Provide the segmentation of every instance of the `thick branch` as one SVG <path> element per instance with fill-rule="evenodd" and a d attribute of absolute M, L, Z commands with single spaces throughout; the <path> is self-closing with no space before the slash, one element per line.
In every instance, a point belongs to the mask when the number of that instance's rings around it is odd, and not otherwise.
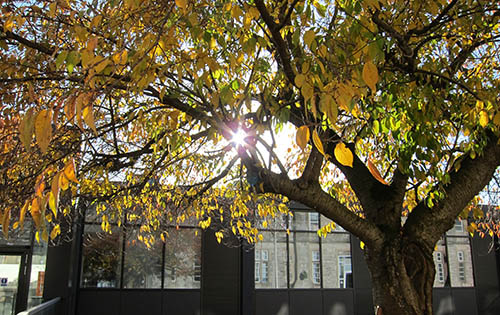
<path fill-rule="evenodd" d="M 423 201 L 413 210 L 405 224 L 404 233 L 411 236 L 417 237 L 425 241 L 429 246 L 433 246 L 442 234 L 452 227 L 457 216 L 467 205 L 488 183 L 491 179 L 495 171 L 500 164 L 500 146 L 498 143 L 498 137 L 490 134 L 487 138 L 488 142 L 481 155 L 473 159 L 468 154 L 461 162 L 461 168 L 455 173 L 453 166 L 450 171 L 450 183 L 444 187 L 445 193 L 444 199 L 438 202 L 434 207 L 430 208 Z"/>
<path fill-rule="evenodd" d="M 306 190 L 302 188 L 298 180 L 290 180 L 285 176 L 277 174 L 267 170 L 261 169 L 259 174 L 264 185 L 265 192 L 275 193 L 287 196 L 289 199 L 297 201 L 308 206 L 339 224 L 347 230 L 357 236 L 371 248 L 380 248 L 383 241 L 383 236 L 380 230 L 373 224 L 366 220 L 361 218 L 347 208 L 328 194 L 322 190 L 319 184 L 308 186 Z"/>

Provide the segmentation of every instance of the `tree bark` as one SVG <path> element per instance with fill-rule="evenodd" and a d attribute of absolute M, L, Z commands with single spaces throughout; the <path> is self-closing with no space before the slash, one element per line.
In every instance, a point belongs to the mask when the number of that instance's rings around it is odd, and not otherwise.
<path fill-rule="evenodd" d="M 398 238 L 387 241 L 381 249 L 373 250 L 368 247 L 365 251 L 365 257 L 372 277 L 373 289 L 373 301 L 376 308 L 382 308 L 375 314 L 392 315 L 433 315 L 432 302 L 432 292 L 435 273 L 432 250 L 414 240 Z"/>

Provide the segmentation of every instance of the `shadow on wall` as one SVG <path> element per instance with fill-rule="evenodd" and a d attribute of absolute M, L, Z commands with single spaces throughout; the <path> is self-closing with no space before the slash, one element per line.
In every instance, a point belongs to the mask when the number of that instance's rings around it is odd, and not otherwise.
<path fill-rule="evenodd" d="M 437 308 L 435 311 L 435 315 L 453 315 L 455 310 L 454 309 L 453 302 L 451 297 L 446 297 L 442 299 L 441 299 Z"/>

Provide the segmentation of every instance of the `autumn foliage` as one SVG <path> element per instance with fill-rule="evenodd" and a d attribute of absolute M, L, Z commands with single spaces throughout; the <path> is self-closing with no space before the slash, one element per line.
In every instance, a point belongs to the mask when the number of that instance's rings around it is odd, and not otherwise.
<path fill-rule="evenodd" d="M 493 177 L 500 162 L 499 51 L 500 8 L 497 1 L 453 0 L 449 1 L 343 0 L 333 2 L 309 0 L 190 1 L 86 0 L 2 1 L 0 22 L 0 197 L 4 235 L 20 228 L 29 216 L 42 238 L 56 237 L 60 232 L 58 217 L 70 214 L 73 202 L 80 198 L 97 203 L 96 214 L 108 232 L 110 222 L 136 221 L 151 244 L 165 223 L 175 224 L 194 217 L 204 229 L 217 220 L 219 240 L 228 231 L 253 242 L 261 237 L 255 224 L 288 211 L 277 195 L 296 200 L 330 218 L 361 239 L 377 290 L 407 292 L 400 296 L 390 291 L 376 301 L 387 314 L 431 314 L 432 306 L 428 279 L 433 277 L 433 263 L 427 259 L 437 241 L 459 215 L 483 220 L 469 232 L 498 233 L 497 224 L 470 206 Z M 396 281 L 381 264 L 413 269 L 408 252 L 422 260 L 418 266 L 428 266 Z M 248 134 L 243 143 L 232 142 L 232 135 L 243 129 Z M 495 219 L 496 207 L 487 216 Z M 393 305 L 406 305 L 404 312 Z M 332 226 L 319 232 L 325 235 Z"/>

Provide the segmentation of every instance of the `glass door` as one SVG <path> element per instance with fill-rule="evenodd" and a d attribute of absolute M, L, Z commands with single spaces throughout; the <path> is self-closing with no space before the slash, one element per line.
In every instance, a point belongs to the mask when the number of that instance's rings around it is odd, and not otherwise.
<path fill-rule="evenodd" d="M 26 293 L 24 289 L 26 262 L 25 264 L 26 253 L 0 253 L 0 315 L 14 315 L 21 311 L 26 307 L 25 298 Z"/>

